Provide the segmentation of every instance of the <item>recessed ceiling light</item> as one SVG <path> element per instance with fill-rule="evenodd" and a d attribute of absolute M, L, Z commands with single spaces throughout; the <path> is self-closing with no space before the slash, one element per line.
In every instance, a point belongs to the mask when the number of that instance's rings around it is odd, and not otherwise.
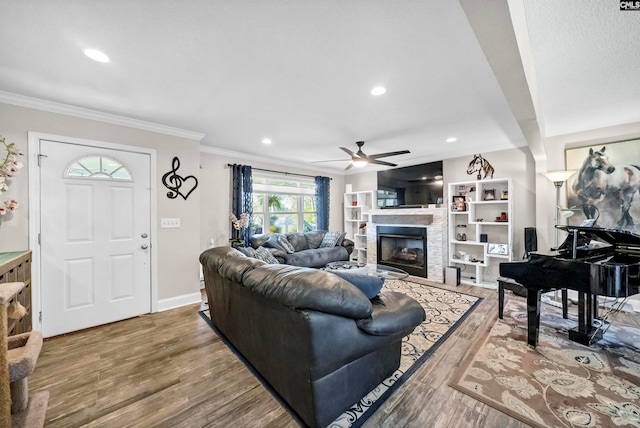
<path fill-rule="evenodd" d="M 449 137 L 451 138 L 447 138 L 446 141 L 448 143 L 452 143 L 457 141 L 457 138 L 453 137 Z"/>
<path fill-rule="evenodd" d="M 386 92 L 386 88 L 381 86 L 377 86 L 372 89 L 371 92 L 372 95 L 377 96 L 384 94 Z"/>
<path fill-rule="evenodd" d="M 266 145 L 272 144 L 272 140 L 267 138 L 264 138 L 262 141 L 263 144 L 268 144 Z"/>
<path fill-rule="evenodd" d="M 99 51 L 94 49 L 84 49 L 83 52 L 86 56 L 98 62 L 105 63 L 110 62 L 110 60 L 108 56 L 102 52 Z"/>

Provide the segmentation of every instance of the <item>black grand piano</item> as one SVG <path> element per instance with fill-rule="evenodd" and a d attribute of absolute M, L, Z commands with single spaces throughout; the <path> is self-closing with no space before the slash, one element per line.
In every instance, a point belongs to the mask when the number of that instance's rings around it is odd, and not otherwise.
<path fill-rule="evenodd" d="M 531 253 L 529 261 L 500 263 L 500 276 L 514 280 L 527 289 L 528 333 L 528 344 L 535 347 L 538 341 L 541 294 L 554 289 L 570 289 L 578 291 L 579 300 L 578 327 L 569 331 L 569 339 L 588 346 L 602 338 L 602 331 L 594 326 L 594 314 L 597 310 L 597 295 L 622 298 L 640 293 L 640 235 L 624 230 L 577 226 L 555 226 L 569 234 L 563 244 L 558 247 L 557 251 Z"/>

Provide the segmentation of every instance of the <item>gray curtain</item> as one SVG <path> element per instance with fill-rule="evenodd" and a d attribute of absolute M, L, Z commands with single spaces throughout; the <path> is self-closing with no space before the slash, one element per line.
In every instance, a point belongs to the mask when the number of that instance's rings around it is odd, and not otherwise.
<path fill-rule="evenodd" d="M 232 167 L 232 187 L 232 211 L 239 219 L 242 213 L 247 213 L 250 219 L 252 216 L 252 196 L 253 192 L 252 187 L 252 170 L 251 166 L 235 164 Z M 231 234 L 232 238 L 238 238 L 244 240 L 244 246 L 249 246 L 249 239 L 252 233 L 251 228 L 251 221 L 249 225 L 240 232 L 235 229 L 231 225 Z"/>
<path fill-rule="evenodd" d="M 328 230 L 329 226 L 329 216 L 330 186 L 330 178 L 319 176 L 315 177 L 317 216 L 317 230 Z"/>

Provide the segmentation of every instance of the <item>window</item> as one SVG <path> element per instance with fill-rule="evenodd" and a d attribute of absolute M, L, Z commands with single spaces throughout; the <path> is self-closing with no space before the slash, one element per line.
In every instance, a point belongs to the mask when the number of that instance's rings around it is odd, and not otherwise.
<path fill-rule="evenodd" d="M 313 179 L 283 177 L 279 175 L 272 175 L 262 172 L 257 175 L 254 171 L 253 180 L 253 208 L 252 225 L 253 233 L 285 233 L 304 232 L 316 230 L 317 218 L 315 191 L 315 184 Z"/>
<path fill-rule="evenodd" d="M 80 178 L 97 179 L 127 181 L 133 181 L 132 176 L 128 169 L 118 161 L 108 157 L 102 156 L 88 156 L 75 161 L 65 170 L 64 178 Z"/>

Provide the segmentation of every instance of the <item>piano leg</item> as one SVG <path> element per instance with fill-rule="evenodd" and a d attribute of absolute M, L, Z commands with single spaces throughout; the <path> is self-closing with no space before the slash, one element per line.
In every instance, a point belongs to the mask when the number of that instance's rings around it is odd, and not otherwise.
<path fill-rule="evenodd" d="M 562 309 L 563 317 L 564 319 L 568 319 L 568 290 L 564 287 L 561 291 L 562 305 Z"/>
<path fill-rule="evenodd" d="M 598 331 L 594 336 L 596 330 L 593 326 L 594 315 L 597 310 L 597 297 L 590 293 L 583 293 L 579 293 L 578 322 L 578 328 L 569 330 L 569 339 L 584 345 L 589 346 L 602 338 L 602 332 Z"/>
<path fill-rule="evenodd" d="M 528 336 L 528 344 L 533 347 L 537 346 L 539 335 L 540 315 L 540 311 L 542 290 L 528 288 L 527 291 L 527 302 Z"/>

